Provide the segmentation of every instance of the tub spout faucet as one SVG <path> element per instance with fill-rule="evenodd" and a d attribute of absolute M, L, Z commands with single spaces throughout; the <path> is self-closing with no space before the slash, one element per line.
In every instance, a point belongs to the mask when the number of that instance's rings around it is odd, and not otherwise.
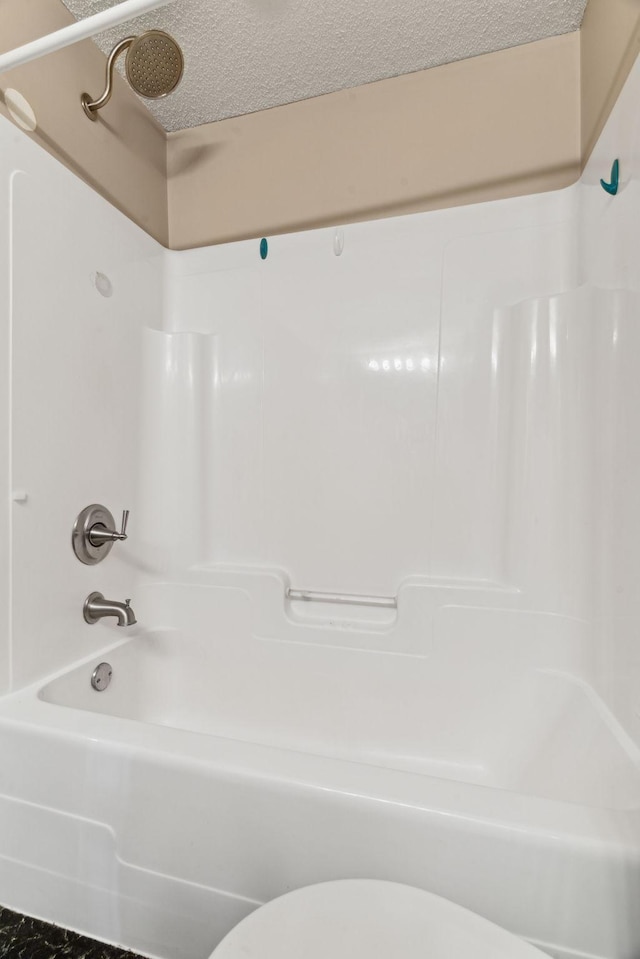
<path fill-rule="evenodd" d="M 116 617 L 119 627 L 131 626 L 137 622 L 129 598 L 123 602 L 108 600 L 99 592 L 92 592 L 85 601 L 83 608 L 83 615 L 86 622 L 90 624 L 95 624 L 101 619 L 107 617 Z"/>

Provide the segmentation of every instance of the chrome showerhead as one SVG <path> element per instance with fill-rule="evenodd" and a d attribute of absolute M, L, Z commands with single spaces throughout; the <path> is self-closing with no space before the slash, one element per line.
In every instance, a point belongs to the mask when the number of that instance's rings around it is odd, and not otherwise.
<path fill-rule="evenodd" d="M 82 93 L 81 102 L 86 115 L 94 121 L 97 117 L 97 112 L 106 105 L 111 97 L 113 85 L 113 70 L 116 59 L 123 51 L 127 50 L 125 69 L 127 80 L 136 93 L 148 99 L 157 99 L 168 95 L 177 87 L 183 74 L 184 60 L 180 47 L 170 35 L 160 30 L 150 30 L 138 36 L 128 37 L 119 42 L 112 50 L 107 61 L 105 92 L 95 101 L 86 93 Z"/>

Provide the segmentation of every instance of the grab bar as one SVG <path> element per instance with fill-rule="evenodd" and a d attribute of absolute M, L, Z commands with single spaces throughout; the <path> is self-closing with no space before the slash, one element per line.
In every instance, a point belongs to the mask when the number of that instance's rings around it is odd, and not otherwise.
<path fill-rule="evenodd" d="M 286 593 L 287 599 L 299 601 L 364 606 L 393 609 L 397 609 L 397 598 L 336 593 L 323 592 L 310 590 L 301 590 L 288 588 Z"/>

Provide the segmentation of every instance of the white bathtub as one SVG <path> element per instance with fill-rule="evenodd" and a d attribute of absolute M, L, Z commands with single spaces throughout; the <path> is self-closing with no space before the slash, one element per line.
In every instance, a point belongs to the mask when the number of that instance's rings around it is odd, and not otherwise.
<path fill-rule="evenodd" d="M 258 637 L 245 627 L 246 602 L 236 588 L 215 592 L 216 627 L 208 631 L 212 591 L 193 586 L 148 588 L 138 599 L 140 620 L 149 622 L 151 608 L 176 608 L 176 588 L 183 600 L 177 618 L 187 625 L 134 634 L 69 670 L 0 703 L 1 788 L 0 902 L 154 956 L 193 959 L 207 956 L 224 933 L 256 905 L 288 890 L 322 880 L 349 877 L 385 878 L 415 885 L 452 898 L 557 956 L 636 959 L 640 951 L 640 773 L 636 751 L 580 673 L 581 623 L 505 610 L 446 608 L 426 651 L 393 655 L 384 650 L 396 628 L 387 623 L 336 633 L 330 646 L 326 631 L 288 611 L 289 625 L 311 639 L 305 642 Z M 90 687 L 91 672 L 104 659 L 114 667 L 112 685 L 100 694 Z M 517 626 L 535 642 L 523 642 L 512 631 Z M 118 634 L 102 626 L 106 639 Z"/>

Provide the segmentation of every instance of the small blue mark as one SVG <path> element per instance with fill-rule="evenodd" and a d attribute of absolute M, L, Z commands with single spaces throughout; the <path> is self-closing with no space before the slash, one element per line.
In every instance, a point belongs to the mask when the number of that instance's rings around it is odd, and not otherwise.
<path fill-rule="evenodd" d="M 260 256 L 263 261 L 267 258 L 268 252 L 268 242 L 266 238 L 262 238 L 260 242 L 260 248 L 259 246 Z"/>
<path fill-rule="evenodd" d="M 615 196 L 618 192 L 619 186 L 619 161 L 617 158 L 613 163 L 611 173 L 611 180 L 608 184 L 604 179 L 599 180 L 602 187 L 609 195 Z"/>

